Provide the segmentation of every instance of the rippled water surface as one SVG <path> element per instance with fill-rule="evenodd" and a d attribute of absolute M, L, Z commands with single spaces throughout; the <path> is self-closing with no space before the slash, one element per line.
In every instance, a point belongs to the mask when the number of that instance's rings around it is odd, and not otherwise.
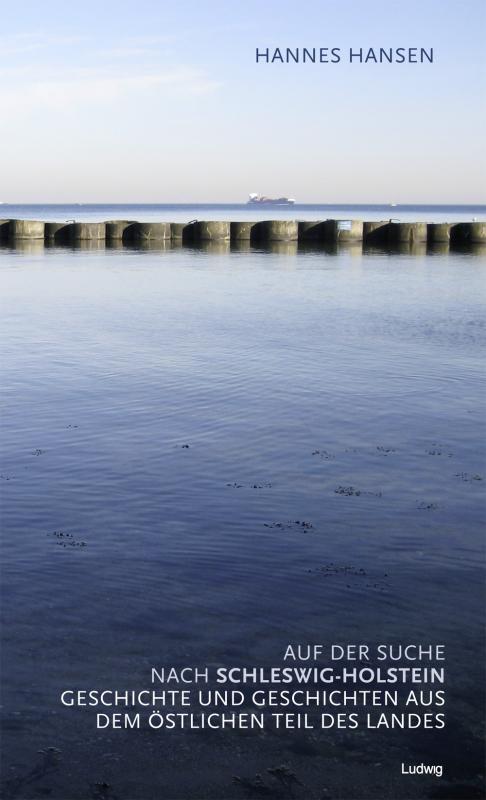
<path fill-rule="evenodd" d="M 203 798 L 244 798 L 232 776 L 251 776 L 287 761 L 314 797 L 367 798 L 433 797 L 433 779 L 401 781 L 399 763 L 406 758 L 448 765 L 447 781 L 457 786 L 474 782 L 481 767 L 481 655 L 484 621 L 484 367 L 484 254 L 452 253 L 404 255 L 344 249 L 333 254 L 293 250 L 231 252 L 227 248 L 89 251 L 30 248 L 0 251 L 3 292 L 3 411 L 2 415 L 4 770 L 8 798 Z M 64 687 L 146 687 L 152 664 L 279 664 L 287 642 L 443 642 L 447 647 L 450 695 L 447 731 L 360 736 L 342 733 L 271 735 L 227 733 L 172 735 L 94 729 L 92 715 L 61 710 L 57 697 Z M 50 746 L 62 751 L 52 770 L 37 752 Z"/>

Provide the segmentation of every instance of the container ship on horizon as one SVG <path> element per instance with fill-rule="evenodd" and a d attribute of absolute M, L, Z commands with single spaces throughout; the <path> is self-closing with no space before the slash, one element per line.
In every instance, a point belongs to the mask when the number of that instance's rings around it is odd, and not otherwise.
<path fill-rule="evenodd" d="M 295 204 L 295 199 L 286 197 L 272 198 L 257 194 L 258 193 L 251 193 L 247 202 L 247 204 L 252 205 L 254 204 L 259 205 L 265 205 L 290 206 Z"/>

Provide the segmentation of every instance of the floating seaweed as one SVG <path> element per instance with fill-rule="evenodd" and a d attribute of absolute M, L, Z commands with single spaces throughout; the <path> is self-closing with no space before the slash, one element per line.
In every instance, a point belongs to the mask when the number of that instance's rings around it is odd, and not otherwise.
<path fill-rule="evenodd" d="M 314 528 L 314 525 L 310 521 L 302 520 L 289 520 L 284 523 L 280 522 L 264 523 L 264 527 L 270 528 L 285 529 L 291 529 L 295 527 L 300 528 L 304 530 L 309 530 Z"/>
<path fill-rule="evenodd" d="M 256 483 L 244 484 L 240 484 L 236 482 L 232 483 L 227 483 L 226 486 L 232 488 L 244 488 L 247 486 L 252 489 L 257 489 L 272 488 L 272 482 Z"/>
<path fill-rule="evenodd" d="M 73 534 L 62 531 L 55 531 L 47 535 L 57 539 L 57 544 L 64 547 L 86 547 L 87 543 L 81 540 L 77 540 L 73 535 Z"/>
<path fill-rule="evenodd" d="M 366 579 L 365 587 L 382 591 L 389 587 L 388 577 L 388 573 L 372 574 L 363 568 L 348 564 L 339 564 L 332 562 L 328 563 L 312 569 L 308 569 L 307 572 L 313 574 L 318 574 L 324 578 L 331 578 L 336 576 L 347 579 L 352 578 Z M 347 583 L 347 588 L 351 588 L 351 584 Z"/>
<path fill-rule="evenodd" d="M 333 454 L 328 451 L 323 449 L 324 450 L 315 449 L 312 453 L 313 456 L 318 456 L 323 460 L 332 460 L 335 458 L 334 454 Z"/>
<path fill-rule="evenodd" d="M 455 477 L 459 477 L 462 481 L 467 482 L 480 481 L 484 480 L 482 476 L 478 474 L 472 474 L 465 472 L 460 472 L 455 474 Z"/>
<path fill-rule="evenodd" d="M 334 491 L 335 494 L 346 496 L 367 496 L 382 497 L 382 492 L 380 491 L 376 492 L 359 490 L 352 486 L 345 486 L 339 485 Z"/>

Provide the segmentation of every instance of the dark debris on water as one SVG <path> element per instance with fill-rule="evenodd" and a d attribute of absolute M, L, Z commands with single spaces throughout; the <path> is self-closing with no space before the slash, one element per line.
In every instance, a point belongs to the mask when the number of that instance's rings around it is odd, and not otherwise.
<path fill-rule="evenodd" d="M 472 474 L 465 472 L 460 472 L 455 474 L 455 477 L 457 477 L 461 479 L 461 480 L 465 482 L 482 481 L 483 479 L 482 475 L 476 474 Z"/>
<path fill-rule="evenodd" d="M 256 483 L 244 484 L 240 484 L 236 482 L 232 483 L 227 483 L 226 486 L 232 488 L 237 488 L 235 489 L 243 488 L 247 487 L 253 489 L 257 489 L 272 488 L 272 482 Z"/>
<path fill-rule="evenodd" d="M 59 546 L 66 547 L 86 547 L 87 543 L 81 540 L 77 540 L 73 535 L 73 534 L 62 531 L 55 531 L 47 535 L 56 539 Z"/>
<path fill-rule="evenodd" d="M 323 449 L 324 450 L 315 449 L 312 453 L 313 456 L 318 456 L 323 460 L 332 460 L 335 458 L 334 454 L 333 454 L 328 451 Z"/>
<path fill-rule="evenodd" d="M 346 496 L 367 496 L 382 497 L 382 491 L 375 492 L 359 490 L 352 486 L 344 486 L 340 485 L 334 489 L 334 493 L 339 495 Z"/>
<path fill-rule="evenodd" d="M 369 582 L 365 583 L 366 588 L 375 589 L 379 591 L 383 591 L 389 586 L 388 579 L 388 573 L 383 573 L 379 575 L 373 575 L 363 568 L 348 564 L 339 564 L 332 562 L 327 563 L 316 568 L 307 570 L 310 574 L 318 574 L 322 577 L 326 578 L 338 576 L 349 579 L 354 578 L 365 579 Z M 346 584 L 347 588 L 351 588 L 351 584 Z"/>
<path fill-rule="evenodd" d="M 349 496 L 361 496 L 361 491 L 352 486 L 341 486 L 341 485 L 334 489 L 335 494 Z"/>
<path fill-rule="evenodd" d="M 285 522 L 264 523 L 264 527 L 270 528 L 285 529 L 291 529 L 295 527 L 299 528 L 303 530 L 309 530 L 314 528 L 314 525 L 310 521 L 302 520 L 289 520 Z"/>

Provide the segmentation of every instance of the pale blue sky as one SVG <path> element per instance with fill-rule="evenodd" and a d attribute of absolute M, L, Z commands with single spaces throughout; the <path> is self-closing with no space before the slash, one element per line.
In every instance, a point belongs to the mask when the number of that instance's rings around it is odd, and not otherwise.
<path fill-rule="evenodd" d="M 28 0 L 3 5 L 0 39 L 0 129 L 2 157 L 0 200 L 6 202 L 190 202 L 245 201 L 249 192 L 291 195 L 301 202 L 410 202 L 477 203 L 486 201 L 484 36 L 485 0 L 335 0 L 248 0 L 243 4 L 219 0 L 131 0 L 70 2 Z M 344 58 L 349 47 L 434 47 L 435 64 L 351 65 Z M 342 47 L 343 60 L 340 64 L 255 65 L 255 47 Z"/>

